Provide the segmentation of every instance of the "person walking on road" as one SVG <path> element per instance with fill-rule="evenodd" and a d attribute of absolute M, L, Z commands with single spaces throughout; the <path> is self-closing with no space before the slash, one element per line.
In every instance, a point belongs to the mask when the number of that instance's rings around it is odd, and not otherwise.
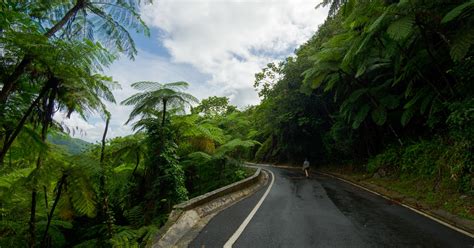
<path fill-rule="evenodd" d="M 307 179 L 308 177 L 309 179 L 309 170 L 310 164 L 307 158 L 305 158 L 305 160 L 303 164 L 303 169 L 305 173 Z"/>

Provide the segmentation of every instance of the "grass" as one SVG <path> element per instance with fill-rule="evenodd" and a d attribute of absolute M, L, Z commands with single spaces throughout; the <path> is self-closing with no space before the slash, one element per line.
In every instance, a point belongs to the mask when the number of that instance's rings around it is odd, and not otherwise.
<path fill-rule="evenodd" d="M 396 193 L 403 196 L 403 198 L 410 198 L 410 202 L 420 206 L 427 207 L 432 210 L 440 209 L 465 219 L 474 220 L 474 196 L 471 194 L 461 194 L 456 189 L 449 185 L 449 180 L 444 180 L 436 189 L 432 186 L 436 185 L 433 179 L 424 179 L 413 176 L 390 176 L 379 178 L 374 178 L 370 173 L 355 170 L 352 166 L 325 166 L 320 170 L 340 174 L 354 181 L 371 185 L 375 185 Z"/>
<path fill-rule="evenodd" d="M 414 199 L 428 206 L 433 209 L 442 209 L 453 214 L 467 219 L 474 220 L 474 197 L 462 194 L 453 189 L 445 183 L 435 191 L 433 188 L 434 182 L 430 180 L 415 178 L 382 178 L 375 180 L 368 180 L 368 181 L 391 190 L 394 190 L 406 196 Z"/>
<path fill-rule="evenodd" d="M 246 167 L 242 168 L 244 169 L 246 177 L 249 177 L 255 174 L 256 170 L 257 169 Z"/>

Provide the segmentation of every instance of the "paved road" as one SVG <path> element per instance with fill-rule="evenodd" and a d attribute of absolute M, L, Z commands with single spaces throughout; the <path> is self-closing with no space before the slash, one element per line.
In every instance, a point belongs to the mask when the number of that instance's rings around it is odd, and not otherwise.
<path fill-rule="evenodd" d="M 459 233 L 405 208 L 351 185 L 332 178 L 316 175 L 309 179 L 304 178 L 301 171 L 265 167 L 273 172 L 275 176 L 274 184 L 263 203 L 232 247 L 414 247 L 441 247 L 474 248 L 474 239 Z M 264 194 L 268 185 L 252 196 L 241 201 L 215 216 L 192 242 L 189 247 L 222 247 L 238 228 Z"/>

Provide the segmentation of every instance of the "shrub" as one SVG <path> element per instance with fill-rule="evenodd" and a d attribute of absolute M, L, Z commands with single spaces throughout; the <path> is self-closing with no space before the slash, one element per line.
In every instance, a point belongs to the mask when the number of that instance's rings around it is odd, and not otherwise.
<path fill-rule="evenodd" d="M 400 164 L 400 147 L 391 146 L 390 147 L 383 152 L 384 153 L 379 154 L 373 158 L 370 159 L 366 167 L 367 171 L 371 173 L 373 173 L 377 171 L 381 168 L 385 168 L 392 171 L 397 170 Z"/>

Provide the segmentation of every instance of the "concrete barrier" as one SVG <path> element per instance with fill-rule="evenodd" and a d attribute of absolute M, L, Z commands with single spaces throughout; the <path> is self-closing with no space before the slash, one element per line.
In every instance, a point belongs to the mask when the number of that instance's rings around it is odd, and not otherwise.
<path fill-rule="evenodd" d="M 228 194 L 245 188 L 257 182 L 261 173 L 261 169 L 257 168 L 256 172 L 252 176 L 242 180 L 223 187 L 199 196 L 193 198 L 185 202 L 176 205 L 172 208 L 178 210 L 183 210 L 183 211 L 195 208 L 197 206 L 204 204 L 213 200 L 217 198 Z"/>
<path fill-rule="evenodd" d="M 170 214 L 167 222 L 160 230 L 152 245 L 153 248 L 170 247 L 175 247 L 179 240 L 184 236 L 204 217 L 217 210 L 229 205 L 245 196 L 245 194 L 238 194 L 239 191 L 243 191 L 258 183 L 262 179 L 263 174 L 260 168 L 257 168 L 255 174 L 242 180 L 199 196 L 193 198 L 185 202 L 175 205 L 171 213 Z M 226 199 L 220 199 L 230 195 L 232 195 Z"/>

